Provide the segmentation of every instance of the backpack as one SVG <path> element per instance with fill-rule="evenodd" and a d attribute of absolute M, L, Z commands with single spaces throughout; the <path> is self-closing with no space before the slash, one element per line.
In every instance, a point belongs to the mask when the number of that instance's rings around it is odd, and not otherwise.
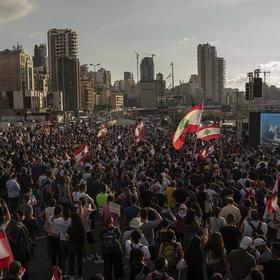
<path fill-rule="evenodd" d="M 168 266 L 176 266 L 178 257 L 177 246 L 178 245 L 174 242 L 164 242 L 163 247 L 163 255 L 167 260 L 168 262 Z"/>
<path fill-rule="evenodd" d="M 143 245 L 140 244 L 140 246 L 136 248 L 132 245 L 134 244 L 131 244 L 131 249 L 129 258 L 129 262 L 130 266 L 135 263 L 136 263 L 135 257 L 135 253 L 134 253 L 136 249 L 140 249 L 142 250 Z"/>
<path fill-rule="evenodd" d="M 252 230 L 252 235 L 255 234 L 263 234 L 263 232 L 261 228 L 262 224 L 260 221 L 257 227 L 257 229 L 250 221 L 249 223 L 249 224 L 251 227 L 253 231 Z"/>
<path fill-rule="evenodd" d="M 145 265 L 142 265 L 141 271 L 138 273 L 137 274 L 134 278 L 134 280 L 145 280 L 146 278 L 146 276 L 143 271 L 144 271 Z"/>
<path fill-rule="evenodd" d="M 109 249 L 119 248 L 119 240 L 118 235 L 114 227 L 110 229 L 107 229 L 103 234 L 103 246 L 108 249 Z"/>

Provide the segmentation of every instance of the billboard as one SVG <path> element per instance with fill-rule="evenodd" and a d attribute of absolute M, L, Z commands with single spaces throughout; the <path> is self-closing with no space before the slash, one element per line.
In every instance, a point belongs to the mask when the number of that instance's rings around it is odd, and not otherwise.
<path fill-rule="evenodd" d="M 280 113 L 260 113 L 260 143 L 261 145 L 274 144 L 280 144 Z"/>

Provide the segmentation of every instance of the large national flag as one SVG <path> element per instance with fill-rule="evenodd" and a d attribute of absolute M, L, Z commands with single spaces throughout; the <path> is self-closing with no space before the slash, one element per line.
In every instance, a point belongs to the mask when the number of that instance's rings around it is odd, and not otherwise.
<path fill-rule="evenodd" d="M 50 279 L 53 280 L 59 280 L 58 273 L 57 275 L 57 271 L 58 270 L 54 269 L 52 278 Z"/>
<path fill-rule="evenodd" d="M 74 156 L 77 162 L 79 163 L 83 161 L 89 154 L 88 148 L 86 144 L 83 145 L 83 146 L 78 149 L 78 150 L 74 152 Z"/>
<path fill-rule="evenodd" d="M 3 229 L 0 235 L 0 269 L 6 268 L 9 267 L 10 263 L 14 261 L 13 254 L 12 254 L 8 239 L 4 230 Z"/>
<path fill-rule="evenodd" d="M 183 145 L 185 141 L 184 133 L 186 132 L 191 133 L 197 133 L 200 124 L 202 113 L 202 104 L 199 104 L 191 109 L 184 117 L 180 123 L 174 135 L 173 136 L 173 145 L 175 149 L 180 149 Z"/>
<path fill-rule="evenodd" d="M 197 158 L 199 158 L 205 160 L 210 157 L 214 154 L 214 146 L 216 145 L 212 145 L 208 148 L 203 148 L 197 156 Z"/>
<path fill-rule="evenodd" d="M 278 197 L 279 181 L 279 177 L 280 175 L 278 175 L 276 179 L 272 193 L 266 205 L 267 205 L 268 209 L 268 211 L 271 215 L 274 212 L 278 203 Z"/>
<path fill-rule="evenodd" d="M 142 135 L 140 134 L 141 135 L 137 138 L 136 139 L 136 144 L 138 144 L 142 139 Z"/>
<path fill-rule="evenodd" d="M 211 140 L 217 138 L 221 138 L 220 127 L 216 126 L 207 126 L 205 127 L 201 127 L 199 128 L 199 132 L 197 134 L 197 139 L 206 140 L 204 141 Z"/>
<path fill-rule="evenodd" d="M 98 133 L 97 137 L 100 138 L 101 138 L 101 137 L 106 135 L 108 131 L 106 126 L 104 125 L 98 132 Z"/>
<path fill-rule="evenodd" d="M 144 123 L 142 119 L 137 125 L 135 129 L 135 136 L 138 138 L 141 134 L 141 133 L 144 128 Z"/>

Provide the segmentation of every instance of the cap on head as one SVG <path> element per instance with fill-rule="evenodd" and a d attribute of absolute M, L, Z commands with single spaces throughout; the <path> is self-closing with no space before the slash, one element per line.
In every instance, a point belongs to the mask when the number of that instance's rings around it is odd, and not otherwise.
<path fill-rule="evenodd" d="M 138 228 L 136 229 L 140 228 L 141 224 L 141 222 L 139 218 L 134 218 L 130 221 L 129 226 L 131 228 Z"/>
<path fill-rule="evenodd" d="M 244 237 L 243 237 L 240 243 L 239 247 L 242 249 L 246 250 L 253 245 L 251 244 L 253 243 L 251 238 L 247 236 L 246 236 Z"/>

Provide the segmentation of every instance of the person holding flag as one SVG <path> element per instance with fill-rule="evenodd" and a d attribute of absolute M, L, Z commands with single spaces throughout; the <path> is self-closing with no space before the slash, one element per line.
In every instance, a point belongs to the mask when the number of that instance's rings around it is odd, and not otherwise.
<path fill-rule="evenodd" d="M 187 113 L 181 121 L 174 135 L 173 136 L 173 145 L 176 150 L 180 149 L 182 147 L 185 142 L 185 138 L 184 134 L 185 132 L 190 133 L 197 133 L 201 120 L 203 110 L 203 106 L 202 103 L 194 107 L 189 111 Z"/>

